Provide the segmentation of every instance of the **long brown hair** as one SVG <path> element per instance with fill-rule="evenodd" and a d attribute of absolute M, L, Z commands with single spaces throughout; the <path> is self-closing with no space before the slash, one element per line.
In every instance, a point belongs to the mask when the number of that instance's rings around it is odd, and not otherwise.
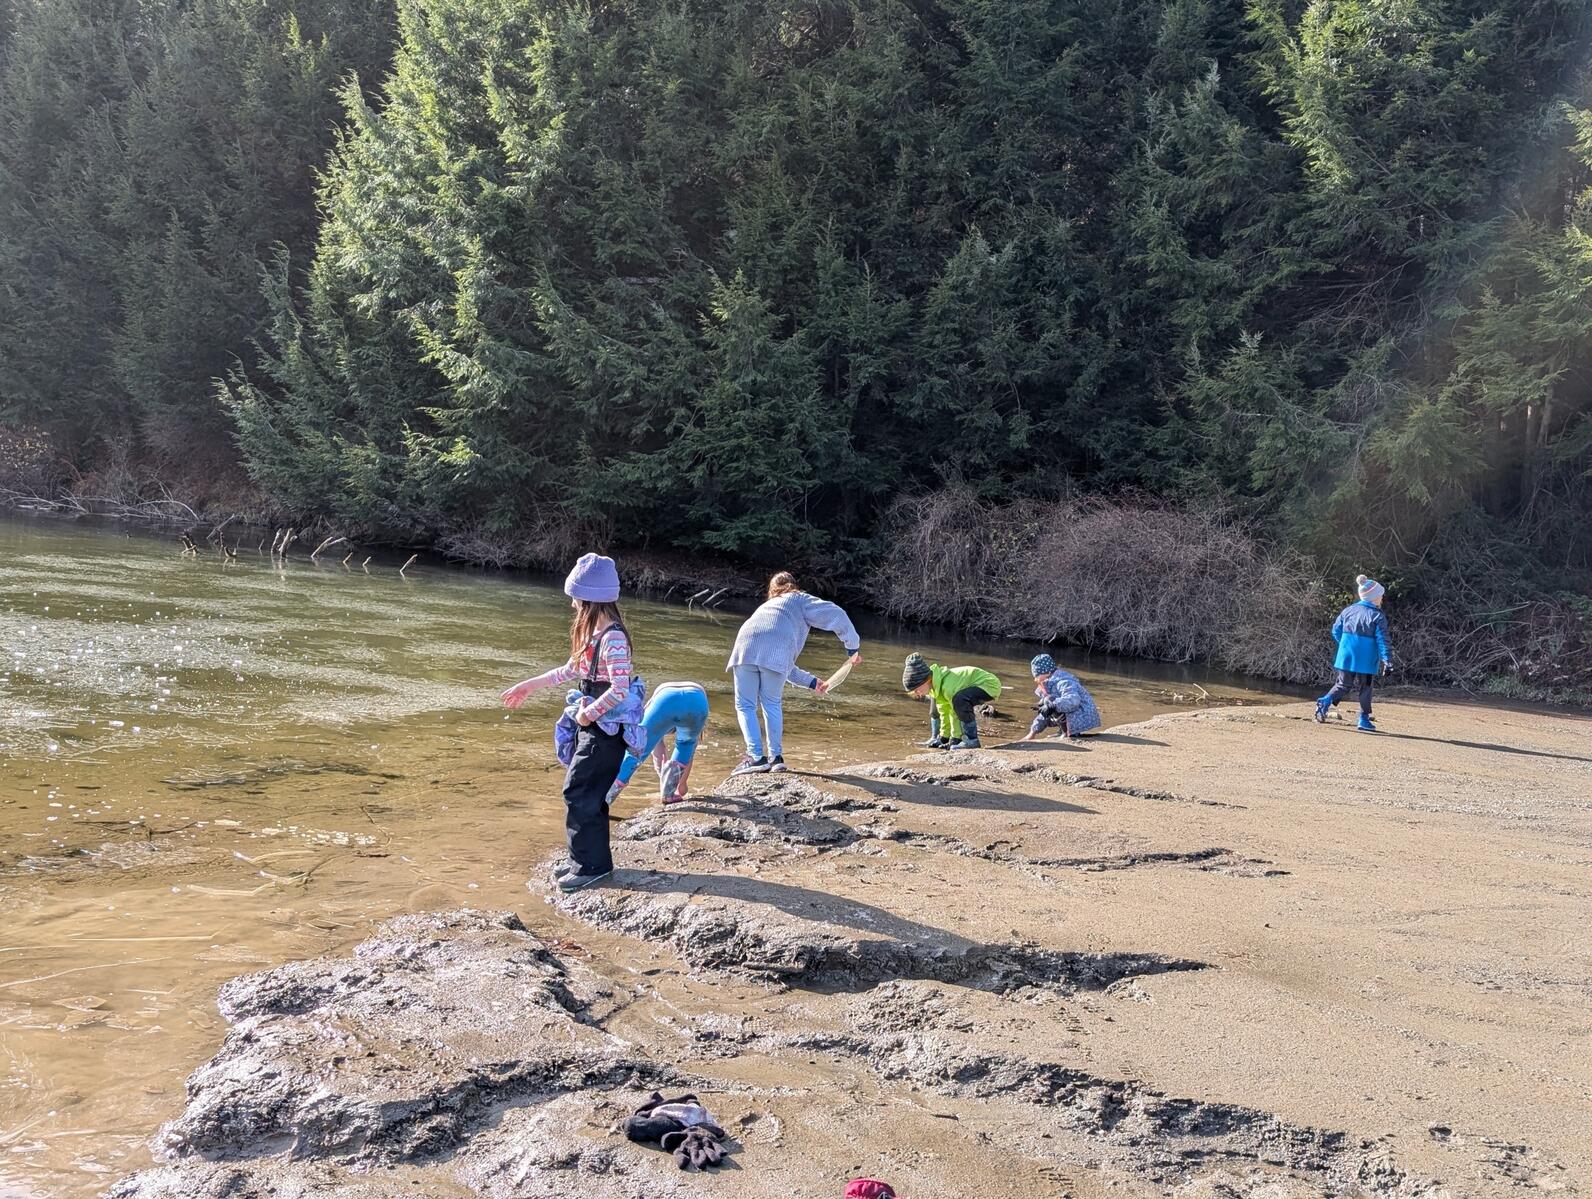
<path fill-rule="evenodd" d="M 799 592 L 801 589 L 797 583 L 795 578 L 789 571 L 780 571 L 770 578 L 767 589 L 767 599 L 773 599 L 782 595 Z"/>
<path fill-rule="evenodd" d="M 592 602 L 576 599 L 574 603 L 574 613 L 571 624 L 571 662 L 576 661 L 605 618 L 613 624 L 622 625 L 622 616 L 618 603 L 606 602 Z"/>

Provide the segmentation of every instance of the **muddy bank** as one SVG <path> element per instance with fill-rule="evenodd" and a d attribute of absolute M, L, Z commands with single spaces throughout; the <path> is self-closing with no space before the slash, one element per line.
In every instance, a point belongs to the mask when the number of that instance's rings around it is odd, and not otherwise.
<path fill-rule="evenodd" d="M 1309 722 L 1306 705 L 1202 712 L 1122 727 L 1078 747 L 1050 743 L 908 758 L 820 774 L 738 778 L 682 807 L 647 811 L 617 827 L 615 883 L 554 902 L 538 873 L 521 913 L 455 912 L 395 919 L 343 958 L 297 963 L 233 981 L 218 1000 L 230 1028 L 217 1055 L 190 1078 L 187 1106 L 156 1137 L 161 1164 L 113 1187 L 117 1199 L 220 1195 L 663 1196 L 837 1196 L 849 1176 L 888 1177 L 904 1195 L 1444 1196 L 1580 1192 L 1592 1185 L 1592 946 L 1584 932 L 1592 901 L 1592 722 L 1423 701 L 1384 704 L 1379 738 Z M 696 1091 L 730 1133 L 733 1166 L 704 1177 L 614 1132 L 616 1121 L 655 1088 Z"/>

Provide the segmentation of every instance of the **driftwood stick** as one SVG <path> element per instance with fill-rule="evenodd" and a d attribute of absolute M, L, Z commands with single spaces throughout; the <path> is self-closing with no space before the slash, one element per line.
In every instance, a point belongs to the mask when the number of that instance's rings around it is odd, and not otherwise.
<path fill-rule="evenodd" d="M 346 537 L 340 536 L 335 537 L 329 537 L 321 542 L 311 554 L 311 561 L 315 560 L 320 552 L 330 547 L 346 541 Z"/>
<path fill-rule="evenodd" d="M 418 558 L 418 553 L 412 555 L 403 565 L 399 570 L 400 575 L 404 575 L 406 571 Z"/>

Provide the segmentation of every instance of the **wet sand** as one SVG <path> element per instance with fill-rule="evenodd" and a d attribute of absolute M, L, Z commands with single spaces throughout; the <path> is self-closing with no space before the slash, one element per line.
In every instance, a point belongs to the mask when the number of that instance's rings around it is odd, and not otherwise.
<path fill-rule="evenodd" d="M 1592 720 L 1412 698 L 1380 704 L 1381 736 L 1358 735 L 1345 720 L 1315 726 L 1304 704 L 1158 716 L 1088 740 L 922 755 L 831 772 L 736 779 L 680 808 L 646 810 L 617 827 L 615 883 L 554 902 L 541 882 L 515 915 L 405 917 L 346 958 L 298 964 L 229 983 L 221 1005 L 231 1027 L 217 1057 L 190 1080 L 188 1107 L 159 1136 L 168 1164 L 120 1184 L 118 1196 L 303 1195 L 834 1197 L 857 1174 L 890 1180 L 902 1196 L 1454 1196 L 1584 1192 L 1592 1183 Z M 654 1087 L 696 1091 L 732 1134 L 734 1168 L 703 1177 L 615 1134 L 612 1124 Z"/>

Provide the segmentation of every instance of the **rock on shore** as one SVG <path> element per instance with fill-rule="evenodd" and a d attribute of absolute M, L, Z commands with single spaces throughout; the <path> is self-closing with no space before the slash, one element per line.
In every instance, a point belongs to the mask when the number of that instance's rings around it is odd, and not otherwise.
<path fill-rule="evenodd" d="M 408 1195 L 633 1199 L 706 1194 L 830 1198 L 856 1173 L 891 1178 L 902 1195 L 1180 1196 L 1201 1199 L 1572 1193 L 1592 1151 L 1533 1112 L 1534 1100 L 1585 1124 L 1586 1095 L 1550 1042 L 1592 1014 L 1592 1002 L 1531 984 L 1517 953 L 1518 922 L 1488 913 L 1512 892 L 1464 865 L 1486 854 L 1538 855 L 1533 904 L 1568 914 L 1583 894 L 1552 856 L 1592 834 L 1592 814 L 1559 798 L 1592 767 L 1543 733 L 1536 784 L 1517 784 L 1510 813 L 1476 809 L 1500 764 L 1461 708 L 1403 703 L 1383 716 L 1428 729 L 1407 741 L 1335 738 L 1286 708 L 1154 720 L 1089 744 L 922 756 L 824 775 L 740 777 L 688 805 L 644 811 L 617 828 L 615 883 L 564 898 L 529 917 L 469 911 L 396 918 L 342 959 L 297 963 L 232 981 L 219 998 L 230 1029 L 218 1054 L 190 1078 L 187 1107 L 156 1139 L 161 1164 L 117 1185 L 115 1199 Z M 625 1142 L 613 1125 L 653 1088 L 697 1091 L 731 1132 L 735 1167 L 712 1175 L 683 1174 L 665 1154 Z M 1565 978 L 1592 974 L 1585 949 L 1558 957 Z M 1506 989 L 1512 1033 L 1475 978 Z"/>

